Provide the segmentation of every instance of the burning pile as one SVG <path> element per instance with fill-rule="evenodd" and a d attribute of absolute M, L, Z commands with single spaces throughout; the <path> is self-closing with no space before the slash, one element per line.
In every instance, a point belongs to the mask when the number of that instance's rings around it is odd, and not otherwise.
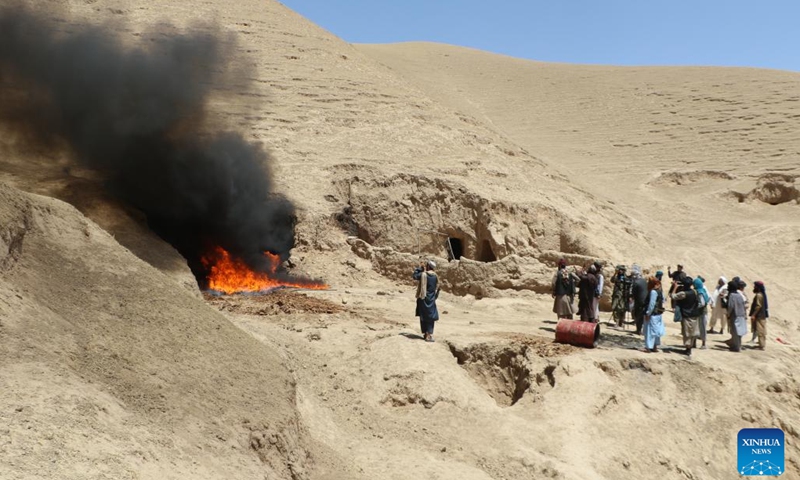
<path fill-rule="evenodd" d="M 198 26 L 187 33 L 165 24 L 142 33 L 139 46 L 127 47 L 115 33 L 124 29 L 50 22 L 25 7 L 0 7 L 0 119 L 12 132 L 22 148 L 54 150 L 52 159 L 67 152 L 74 160 L 105 174 L 106 184 L 116 196 L 145 213 L 149 227 L 174 246 L 186 258 L 200 285 L 224 292 L 260 291 L 282 285 L 320 288 L 319 282 L 291 280 L 280 268 L 294 244 L 295 208 L 287 199 L 274 193 L 269 165 L 272 159 L 262 146 L 246 139 L 239 133 L 219 130 L 220 121 L 207 108 L 209 97 L 243 91 L 248 80 L 256 77 L 247 63 L 238 60 L 235 38 L 212 25 Z"/>
<path fill-rule="evenodd" d="M 253 271 L 245 262 L 232 258 L 229 253 L 220 247 L 216 247 L 209 255 L 202 257 L 202 262 L 208 271 L 207 286 L 210 291 L 227 294 L 253 292 L 258 293 L 265 293 L 274 289 L 288 287 L 320 290 L 327 289 L 326 285 L 317 281 L 293 278 L 280 278 L 278 271 L 280 264 L 280 257 L 264 251 L 265 257 L 270 266 L 267 272 Z"/>

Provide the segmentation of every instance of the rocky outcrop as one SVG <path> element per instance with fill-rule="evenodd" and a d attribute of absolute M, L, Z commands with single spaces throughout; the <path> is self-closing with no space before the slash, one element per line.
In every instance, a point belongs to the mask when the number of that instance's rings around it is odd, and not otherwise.
<path fill-rule="evenodd" d="M 376 247 L 389 247 L 407 253 L 435 255 L 454 260 L 466 259 L 481 262 L 495 262 L 512 255 L 532 257 L 545 250 L 553 250 L 570 254 L 589 255 L 591 249 L 581 234 L 584 224 L 551 207 L 535 202 L 514 203 L 505 201 L 495 201 L 454 182 L 426 176 L 401 173 L 390 177 L 365 180 L 355 177 L 340 180 L 341 189 L 346 191 L 348 203 L 339 220 L 354 232 L 359 238 Z"/>

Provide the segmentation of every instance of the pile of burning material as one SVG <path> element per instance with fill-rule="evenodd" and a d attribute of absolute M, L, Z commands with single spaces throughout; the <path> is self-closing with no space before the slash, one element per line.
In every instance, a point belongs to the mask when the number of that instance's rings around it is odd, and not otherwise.
<path fill-rule="evenodd" d="M 329 287 L 320 281 L 298 278 L 293 278 L 279 272 L 280 262 L 280 257 L 268 252 L 264 252 L 267 264 L 266 271 L 255 271 L 243 261 L 231 257 L 229 253 L 221 247 L 217 247 L 209 254 L 201 258 L 202 262 L 208 273 L 206 278 L 207 284 L 207 292 L 214 296 L 237 294 L 265 294 L 279 289 L 288 288 L 319 290 L 324 290 Z"/>

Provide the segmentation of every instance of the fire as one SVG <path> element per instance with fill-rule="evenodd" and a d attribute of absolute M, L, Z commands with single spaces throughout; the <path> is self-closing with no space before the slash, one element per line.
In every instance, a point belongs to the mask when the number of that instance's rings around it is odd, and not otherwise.
<path fill-rule="evenodd" d="M 272 289 L 285 287 L 323 290 L 329 288 L 325 284 L 311 280 L 293 279 L 289 281 L 272 278 L 280 265 L 279 256 L 264 252 L 269 264 L 269 272 L 254 271 L 242 261 L 231 257 L 227 251 L 220 247 L 216 247 L 212 253 L 202 258 L 202 262 L 208 270 L 208 289 L 228 294 L 247 292 L 264 292 Z"/>

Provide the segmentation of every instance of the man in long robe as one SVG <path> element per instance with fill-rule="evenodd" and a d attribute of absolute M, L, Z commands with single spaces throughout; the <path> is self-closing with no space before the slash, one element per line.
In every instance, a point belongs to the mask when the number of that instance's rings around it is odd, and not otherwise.
<path fill-rule="evenodd" d="M 418 281 L 416 296 L 416 311 L 415 315 L 419 317 L 422 334 L 426 342 L 433 342 L 434 323 L 439 319 L 439 315 L 436 303 L 439 291 L 438 284 L 438 277 L 435 272 L 436 264 L 432 261 L 428 261 L 416 268 L 413 274 L 413 278 Z"/>
<path fill-rule="evenodd" d="M 641 270 L 638 265 L 633 265 L 632 270 L 632 277 L 631 294 L 633 301 L 633 317 L 635 321 L 636 329 L 636 334 L 641 334 L 643 326 L 648 297 L 647 280 L 642 277 Z"/>
<path fill-rule="evenodd" d="M 572 273 L 566 270 L 567 264 L 565 259 L 560 259 L 558 265 L 558 269 L 552 280 L 552 293 L 554 300 L 553 312 L 557 315 L 557 319 L 563 318 L 572 319 L 574 312 L 573 304 L 575 292 L 575 282 L 577 277 Z"/>
<path fill-rule="evenodd" d="M 710 302 L 711 310 L 710 328 L 708 333 L 715 333 L 715 326 L 719 320 L 720 325 L 720 334 L 724 333 L 727 322 L 727 299 L 728 293 L 727 284 L 727 280 L 723 275 L 718 279 L 718 284 L 711 296 Z"/>
<path fill-rule="evenodd" d="M 587 321 L 596 322 L 595 311 L 596 292 L 598 281 L 596 274 L 596 267 L 591 264 L 588 271 L 582 271 L 577 275 L 580 279 L 579 286 L 579 311 L 581 321 Z"/>
<path fill-rule="evenodd" d="M 758 348 L 764 351 L 766 344 L 766 321 L 769 316 L 768 307 L 768 301 L 764 284 L 760 281 L 754 282 L 754 296 L 752 305 L 750 310 L 750 314 L 752 327 L 757 333 L 758 341 Z"/>
<path fill-rule="evenodd" d="M 595 261 L 594 264 L 596 271 L 596 275 L 598 283 L 596 288 L 595 299 L 595 313 L 594 317 L 599 323 L 600 317 L 600 313 L 599 306 L 603 291 L 605 279 L 602 269 L 602 265 L 599 261 Z"/>
<path fill-rule="evenodd" d="M 662 315 L 664 311 L 663 304 L 663 295 L 659 278 L 652 277 L 648 279 L 648 305 L 645 310 L 645 318 L 643 326 L 643 330 L 645 339 L 645 350 L 649 352 L 657 352 L 660 344 L 660 339 L 665 333 L 665 328 L 663 322 Z"/>
<path fill-rule="evenodd" d="M 741 351 L 742 337 L 747 334 L 747 315 L 746 300 L 740 289 L 743 289 L 745 284 L 736 277 L 728 284 L 728 304 L 727 308 L 729 323 L 729 330 L 731 333 L 731 338 L 725 342 L 729 345 L 731 350 L 735 352 Z"/>

